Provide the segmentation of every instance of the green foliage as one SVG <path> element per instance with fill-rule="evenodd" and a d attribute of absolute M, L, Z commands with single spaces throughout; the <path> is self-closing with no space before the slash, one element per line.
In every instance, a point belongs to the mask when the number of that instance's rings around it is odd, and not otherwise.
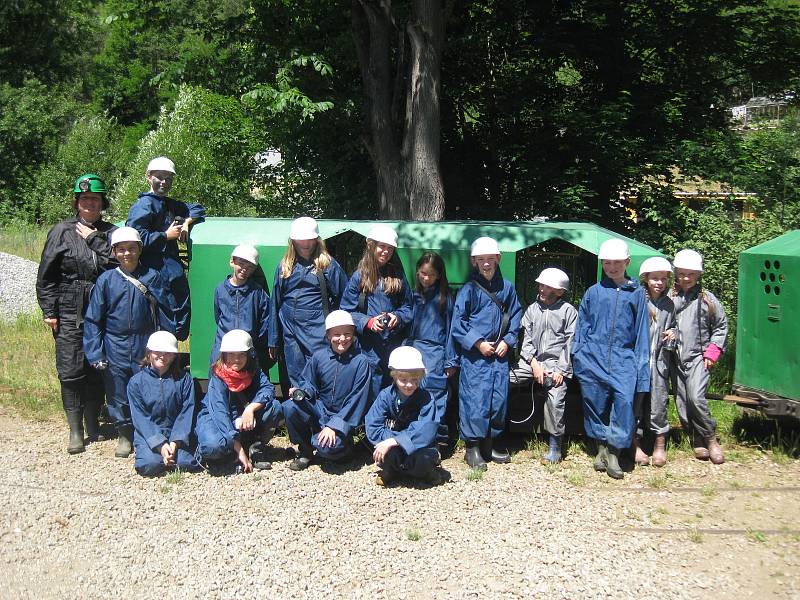
<path fill-rule="evenodd" d="M 249 120 L 237 100 L 187 85 L 182 87 L 172 110 L 162 112 L 156 129 L 145 136 L 139 147 L 138 153 L 126 170 L 128 174 L 121 182 L 112 197 L 114 214 L 123 219 L 139 192 L 146 191 L 145 168 L 151 158 L 161 155 L 169 156 L 176 164 L 177 174 L 171 196 L 204 204 L 210 216 L 254 216 L 258 214 L 258 206 L 251 200 L 250 187 L 255 155 L 259 147 Z"/>

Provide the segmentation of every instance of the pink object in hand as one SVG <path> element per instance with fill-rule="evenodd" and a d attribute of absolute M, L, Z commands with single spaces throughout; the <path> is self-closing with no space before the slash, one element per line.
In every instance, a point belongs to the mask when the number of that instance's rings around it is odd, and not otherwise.
<path fill-rule="evenodd" d="M 721 349 L 712 343 L 706 349 L 704 353 L 704 358 L 713 361 L 711 362 L 715 362 L 718 360 L 722 353 Z"/>

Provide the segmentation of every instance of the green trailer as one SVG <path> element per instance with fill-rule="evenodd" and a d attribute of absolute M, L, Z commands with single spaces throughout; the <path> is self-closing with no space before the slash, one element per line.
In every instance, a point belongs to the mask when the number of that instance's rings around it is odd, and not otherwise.
<path fill-rule="evenodd" d="M 587 287 L 597 281 L 601 272 L 596 256 L 600 245 L 609 238 L 622 236 L 591 223 L 527 222 L 482 222 L 470 221 L 414 222 L 380 221 L 395 228 L 398 233 L 398 253 L 409 281 L 413 281 L 415 263 L 424 250 L 436 250 L 445 260 L 448 277 L 454 288 L 466 282 L 470 272 L 469 253 L 471 242 L 482 235 L 497 239 L 502 252 L 501 267 L 504 277 L 514 282 L 522 302 L 526 305 L 534 301 L 538 287 L 534 280 L 543 267 L 559 266 L 571 277 L 571 300 L 577 303 Z M 192 229 L 192 258 L 188 275 L 192 305 L 190 361 L 192 375 L 199 379 L 207 378 L 210 351 L 216 330 L 213 314 L 213 296 L 215 287 L 230 273 L 229 254 L 237 244 L 250 244 L 258 248 L 262 267 L 271 292 L 274 271 L 287 247 L 291 219 L 209 218 Z M 318 221 L 321 236 L 348 274 L 352 273 L 363 252 L 365 236 L 376 221 L 347 221 L 322 219 Z M 636 276 L 642 260 L 660 254 L 651 247 L 626 238 L 631 251 L 630 274 Z M 269 375 L 273 382 L 278 382 L 278 370 L 274 367 Z"/>
<path fill-rule="evenodd" d="M 741 252 L 739 260 L 738 316 L 736 347 L 736 360 L 733 393 L 725 398 L 741 405 L 759 408 L 768 416 L 800 418 L 800 302 L 800 230 L 795 230 Z"/>

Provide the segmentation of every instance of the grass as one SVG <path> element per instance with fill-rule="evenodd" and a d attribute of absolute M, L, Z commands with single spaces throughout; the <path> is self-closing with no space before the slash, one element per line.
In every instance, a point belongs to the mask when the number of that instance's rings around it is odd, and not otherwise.
<path fill-rule="evenodd" d="M 465 477 L 467 481 L 480 481 L 483 479 L 485 472 L 484 470 L 476 468 L 470 468 L 467 472 Z"/>
<path fill-rule="evenodd" d="M 761 543 L 765 543 L 767 540 L 766 536 L 763 532 L 755 530 L 749 529 L 746 535 L 748 540 L 755 542 Z"/>
<path fill-rule="evenodd" d="M 421 532 L 416 528 L 413 527 L 406 530 L 406 538 L 410 541 L 415 542 L 421 540 L 422 536 Z"/>
<path fill-rule="evenodd" d="M 714 487 L 710 486 L 705 486 L 701 488 L 701 495 L 708 498 L 715 496 L 717 494 L 717 490 Z"/>
<path fill-rule="evenodd" d="M 688 534 L 688 539 L 692 542 L 698 544 L 702 543 L 704 541 L 703 534 L 696 528 L 692 528 Z"/>
<path fill-rule="evenodd" d="M 165 483 L 172 485 L 178 485 L 184 482 L 183 472 L 177 468 L 165 475 Z"/>
<path fill-rule="evenodd" d="M 587 477 L 584 470 L 572 470 L 564 474 L 564 476 L 567 482 L 576 487 L 581 487 L 585 485 L 587 481 Z"/>
<path fill-rule="evenodd" d="M 23 224 L 12 224 L 0 228 L 0 252 L 12 254 L 33 261 L 38 262 L 46 239 L 49 228 L 39 227 Z"/>

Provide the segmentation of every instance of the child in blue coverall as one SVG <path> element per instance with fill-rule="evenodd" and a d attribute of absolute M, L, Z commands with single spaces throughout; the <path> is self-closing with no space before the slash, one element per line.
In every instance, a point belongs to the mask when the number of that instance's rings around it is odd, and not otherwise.
<path fill-rule="evenodd" d="M 421 353 L 413 347 L 403 346 L 394 350 L 389 357 L 389 368 L 394 384 L 382 390 L 368 412 L 365 421 L 367 438 L 374 447 L 373 458 L 380 469 L 375 483 L 383 487 L 399 474 L 408 475 L 435 485 L 441 483 L 442 478 L 437 467 L 440 461 L 440 456 L 435 446 L 438 423 L 436 419 L 436 403 L 430 392 L 419 386 L 426 372 Z"/>
<path fill-rule="evenodd" d="M 292 221 L 289 244 L 285 255 L 276 267 L 270 307 L 269 334 L 270 358 L 276 359 L 278 346 L 282 346 L 287 372 L 291 386 L 297 386 L 303 370 L 315 351 L 326 348 L 328 343 L 325 337 L 325 318 L 330 312 L 339 308 L 341 298 L 347 285 L 347 277 L 337 261 L 328 253 L 324 240 L 320 237 L 317 223 L 312 217 L 301 217 Z"/>
<path fill-rule="evenodd" d="M 370 390 L 370 402 L 374 401 L 381 389 L 391 384 L 388 369 L 388 357 L 392 350 L 402 344 L 406 325 L 412 320 L 412 295 L 401 264 L 395 253 L 397 245 L 397 233 L 389 226 L 380 224 L 373 226 L 367 236 L 366 247 L 357 269 L 352 275 L 341 302 L 341 308 L 352 314 L 362 351 L 372 365 L 372 378 Z"/>
<path fill-rule="evenodd" d="M 580 304 L 576 331 L 573 344 L 573 370 L 580 383 L 584 403 L 584 425 L 587 436 L 596 441 L 598 448 L 593 467 L 616 479 L 622 479 L 625 475 L 619 464 L 619 453 L 632 445 L 636 424 L 634 410 L 634 395 L 650 391 L 650 369 L 649 324 L 646 293 L 637 281 L 628 277 L 626 269 L 631 260 L 627 244 L 621 239 L 609 239 L 602 244 L 598 254 L 604 273 L 602 280 L 588 289 Z"/>
<path fill-rule="evenodd" d="M 175 164 L 167 157 L 157 157 L 150 161 L 146 170 L 146 178 L 151 189 L 147 192 L 140 193 L 138 199 L 130 208 L 126 225 L 135 228 L 140 234 L 143 245 L 141 260 L 144 265 L 153 268 L 159 272 L 171 290 L 178 340 L 186 340 L 189 334 L 190 314 L 189 286 L 179 255 L 178 240 L 188 242 L 189 231 L 193 223 L 203 222 L 205 215 L 205 208 L 197 203 L 186 203 L 172 199 L 167 196 L 172 186 L 175 173 Z"/>
<path fill-rule="evenodd" d="M 258 268 L 259 256 L 257 249 L 249 245 L 238 245 L 231 254 L 230 263 L 233 273 L 217 286 L 214 295 L 214 315 L 217 326 L 216 335 L 210 359 L 213 364 L 219 357 L 219 348 L 223 335 L 235 329 L 240 329 L 248 332 L 253 340 L 257 359 L 262 370 L 267 370 L 267 340 L 269 324 L 269 310 L 270 300 L 269 293 L 252 276 Z"/>
<path fill-rule="evenodd" d="M 460 434 L 466 445 L 465 460 L 470 467 L 485 470 L 488 460 L 499 463 L 509 463 L 512 459 L 506 450 L 496 448 L 494 441 L 503 431 L 506 425 L 509 375 L 509 350 L 516 345 L 523 310 L 513 284 L 503 278 L 499 268 L 500 252 L 497 242 L 491 238 L 481 237 L 474 241 L 471 247 L 471 261 L 473 269 L 470 279 L 457 294 L 453 315 L 451 334 L 461 357 L 461 369 L 459 389 Z"/>
<path fill-rule="evenodd" d="M 112 251 L 119 264 L 118 268 L 105 272 L 99 277 L 91 295 L 84 323 L 83 341 L 84 353 L 88 362 L 103 374 L 109 413 L 115 424 L 119 434 L 115 457 L 126 458 L 132 451 L 132 424 L 126 388 L 131 377 L 140 370 L 140 361 L 144 357 L 148 337 L 158 329 L 174 332 L 175 328 L 171 306 L 172 296 L 158 272 L 138 262 L 142 246 L 137 230 L 122 226 L 114 231 L 111 238 Z"/>
<path fill-rule="evenodd" d="M 284 402 L 283 407 L 286 426 L 291 441 L 299 446 L 298 456 L 289 465 L 290 470 L 299 471 L 306 469 L 311 463 L 315 455 L 327 460 L 340 461 L 347 459 L 352 451 L 352 431 L 362 424 L 367 407 L 371 373 L 369 361 L 360 351 L 355 339 L 355 327 L 351 314 L 343 310 L 337 310 L 330 313 L 325 321 L 329 344 L 327 348 L 316 351 L 302 373 L 300 386 L 290 389 L 290 399 Z"/>
<path fill-rule="evenodd" d="M 195 461 L 192 440 L 195 404 L 194 384 L 189 372 L 178 368 L 177 358 L 178 346 L 176 337 L 167 331 L 157 331 L 148 338 L 146 354 L 142 362 L 143 369 L 133 376 L 127 385 L 127 391 L 134 428 L 135 468 L 140 475 L 149 476 L 159 475 L 168 469 L 176 468 L 189 471 L 199 470 L 201 466 Z"/>
<path fill-rule="evenodd" d="M 263 371 L 258 366 L 253 353 L 252 337 L 244 330 L 232 330 L 223 336 L 220 346 L 220 358 L 212 365 L 208 390 L 202 401 L 196 428 L 199 453 L 205 460 L 221 460 L 233 454 L 244 472 L 250 472 L 254 469 L 270 469 L 272 464 L 265 458 L 265 447 L 279 424 L 282 414 L 281 405 L 274 397 L 274 388 Z"/>

